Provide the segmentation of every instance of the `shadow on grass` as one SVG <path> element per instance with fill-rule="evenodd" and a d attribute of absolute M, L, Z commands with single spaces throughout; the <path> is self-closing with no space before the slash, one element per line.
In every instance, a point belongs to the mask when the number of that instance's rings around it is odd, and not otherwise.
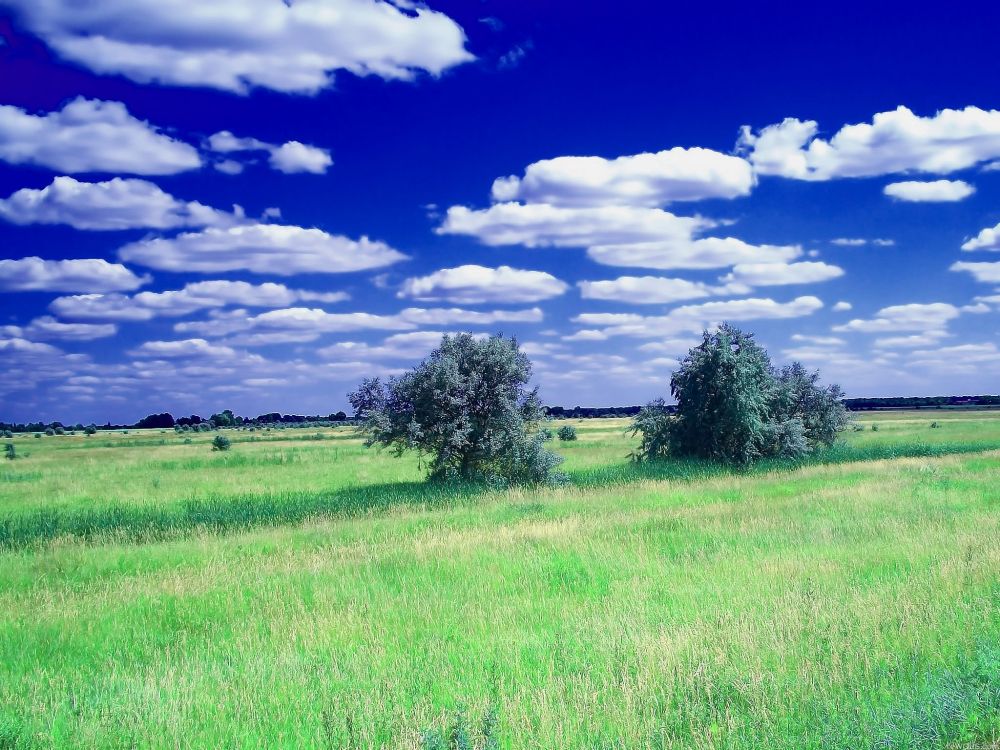
<path fill-rule="evenodd" d="M 291 492 L 191 500 L 163 507 L 122 505 L 65 510 L 40 510 L 0 520 L 0 550 L 22 549 L 62 537 L 130 543 L 156 541 L 176 537 L 199 529 L 219 533 L 260 527 L 300 523 L 311 518 L 364 516 L 401 508 L 433 509 L 451 506 L 476 498 L 490 491 L 486 486 L 474 484 L 440 484 L 428 482 L 394 482 L 347 488 L 332 492 Z M 741 469 L 712 462 L 687 459 L 640 463 L 625 461 L 615 464 L 569 472 L 570 485 L 585 488 L 626 485 L 644 480 L 695 481 L 721 475 L 750 474 L 792 470 L 806 466 L 910 457 L 932 457 L 1000 449 L 1000 442 L 979 442 L 971 443 L 911 444 L 853 446 L 842 443 L 806 459 L 763 461 Z"/>

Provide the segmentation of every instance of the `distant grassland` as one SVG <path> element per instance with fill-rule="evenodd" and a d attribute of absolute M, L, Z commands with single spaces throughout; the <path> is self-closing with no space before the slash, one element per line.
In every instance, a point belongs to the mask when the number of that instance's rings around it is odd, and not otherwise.
<path fill-rule="evenodd" d="M 177 434 L 157 431 L 13 439 L 22 458 L 0 464 L 0 748 L 239 747 L 419 748 L 426 729 L 446 728 L 464 705 L 474 740 L 483 713 L 495 710 L 500 748 L 963 748 L 1000 742 L 1000 412 L 921 411 L 858 414 L 863 431 L 847 433 L 835 450 L 800 465 L 774 464 L 739 473 L 692 461 L 640 467 L 629 462 L 625 420 L 578 421 L 579 441 L 551 445 L 565 456 L 571 485 L 555 489 L 485 492 L 473 487 L 443 490 L 422 484 L 419 461 L 365 450 L 349 429 L 230 432 L 232 451 L 211 453 L 212 433 Z"/>

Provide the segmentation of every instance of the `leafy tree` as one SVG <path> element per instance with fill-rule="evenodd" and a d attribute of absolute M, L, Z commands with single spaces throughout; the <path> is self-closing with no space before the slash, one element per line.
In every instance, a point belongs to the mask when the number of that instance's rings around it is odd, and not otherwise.
<path fill-rule="evenodd" d="M 514 340 L 497 335 L 482 340 L 465 333 L 443 337 L 439 347 L 412 371 L 383 383 L 378 378 L 365 380 L 349 398 L 368 446 L 391 447 L 398 455 L 409 448 L 429 457 L 429 477 L 436 480 L 465 480 L 494 482 L 504 484 L 529 484 L 556 481 L 563 477 L 555 471 L 561 459 L 544 447 L 544 436 L 538 429 L 543 412 L 536 390 L 527 389 L 532 364 Z"/>
<path fill-rule="evenodd" d="M 97 430 L 96 425 L 92 424 L 87 426 L 84 430 L 85 434 L 88 436 L 96 434 Z"/>
<path fill-rule="evenodd" d="M 667 455 L 690 456 L 738 464 L 746 464 L 763 457 L 797 457 L 834 442 L 838 433 L 849 423 L 849 416 L 841 400 L 842 392 L 838 386 L 820 387 L 818 373 L 810 373 L 797 362 L 776 372 L 765 350 L 753 340 L 753 336 L 730 325 L 723 325 L 713 332 L 704 332 L 702 343 L 691 349 L 671 378 L 671 393 L 678 403 L 673 416 L 662 400 L 653 402 L 642 410 L 632 425 L 633 433 L 641 435 L 641 445 L 633 456 L 640 459 L 662 458 Z"/>
<path fill-rule="evenodd" d="M 5 429 L 4 431 L 3 429 L 2 437 L 6 439 L 10 439 L 13 438 L 13 433 L 10 429 Z"/>
<path fill-rule="evenodd" d="M 231 447 L 231 441 L 227 436 L 219 434 L 215 436 L 212 442 L 212 451 L 228 451 Z"/>
<path fill-rule="evenodd" d="M 236 423 L 236 418 L 233 411 L 229 409 L 227 409 L 212 415 L 209 419 L 218 427 L 233 427 Z"/>
<path fill-rule="evenodd" d="M 558 430 L 557 434 L 560 441 L 573 441 L 577 440 L 577 432 L 575 427 L 571 425 L 563 425 Z"/>
<path fill-rule="evenodd" d="M 45 434 L 48 436 L 54 436 L 56 433 L 54 429 L 50 427 L 46 429 Z"/>

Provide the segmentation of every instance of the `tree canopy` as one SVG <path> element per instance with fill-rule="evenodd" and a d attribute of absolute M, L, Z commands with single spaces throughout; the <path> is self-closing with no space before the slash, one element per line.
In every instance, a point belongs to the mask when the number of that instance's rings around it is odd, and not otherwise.
<path fill-rule="evenodd" d="M 819 386 L 819 373 L 810 373 L 798 362 L 776 371 L 766 351 L 753 340 L 753 335 L 726 324 L 713 331 L 704 331 L 702 343 L 691 349 L 671 378 L 670 388 L 677 405 L 672 415 L 662 399 L 649 403 L 633 421 L 632 431 L 641 436 L 641 445 L 634 455 L 641 459 L 661 458 L 667 455 L 699 457 L 737 464 L 746 464 L 764 457 L 799 457 L 831 443 L 848 422 L 848 414 L 841 400 L 842 392 L 838 386 Z"/>
<path fill-rule="evenodd" d="M 409 372 L 384 382 L 377 378 L 365 380 L 349 397 L 367 444 L 391 448 L 398 453 L 412 449 L 429 458 L 429 477 L 436 480 L 464 480 L 511 484 L 533 484 L 560 480 L 561 476 L 555 469 L 562 460 L 544 446 L 544 435 L 538 430 L 543 411 L 536 389 L 528 389 L 532 365 L 515 340 L 498 335 L 482 339 L 465 333 L 443 337 L 440 344 L 422 363 Z"/>

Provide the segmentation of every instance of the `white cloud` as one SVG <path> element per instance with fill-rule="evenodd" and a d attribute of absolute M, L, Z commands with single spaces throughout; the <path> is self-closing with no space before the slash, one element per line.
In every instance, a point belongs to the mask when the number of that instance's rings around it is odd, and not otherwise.
<path fill-rule="evenodd" d="M 585 281 L 579 282 L 582 298 L 615 301 L 633 304 L 662 304 L 706 297 L 716 292 L 715 288 L 702 282 L 696 282 L 683 279 L 648 276 L 623 276 L 613 280 Z"/>
<path fill-rule="evenodd" d="M 255 87 L 309 95 L 331 85 L 334 71 L 345 70 L 360 76 L 376 75 L 386 79 L 410 79 L 419 70 L 438 75 L 446 69 L 474 58 L 464 47 L 465 37 L 461 28 L 445 14 L 408 2 L 391 3 L 372 0 L 220 0 L 209 3 L 191 3 L 184 0 L 109 0 L 84 6 L 74 0 L 7 0 L 24 27 L 41 38 L 62 57 L 103 74 L 121 74 L 140 83 L 154 82 L 184 86 L 205 86 L 241 93 Z"/>
<path fill-rule="evenodd" d="M 17 224 L 67 224 L 81 230 L 121 230 L 137 228 L 169 229 L 181 227 L 230 226 L 245 221 L 238 206 L 233 214 L 228 214 L 194 201 L 186 202 L 173 197 L 154 184 L 145 180 L 114 178 L 108 181 L 94 183 L 82 182 L 67 176 L 54 177 L 52 184 L 40 189 L 20 189 L 5 199 L 0 199 L 0 217 Z"/>
<path fill-rule="evenodd" d="M 426 276 L 406 279 L 397 296 L 408 297 L 424 301 L 446 301 L 458 304 L 504 303 L 523 303 L 534 302 L 561 295 L 568 289 L 568 285 L 547 272 L 515 269 L 508 266 L 492 268 L 472 264 L 440 270 Z"/>
<path fill-rule="evenodd" d="M 131 291 L 149 282 L 150 276 L 138 276 L 123 265 L 110 263 L 101 259 L 47 260 L 35 256 L 19 259 L 0 259 L 0 289 L 7 291 L 38 291 L 84 293 L 101 293 L 117 291 Z"/>
<path fill-rule="evenodd" d="M 937 344 L 939 339 L 947 335 L 946 331 L 938 330 L 932 330 L 925 333 L 879 338 L 875 339 L 872 346 L 877 349 L 885 349 L 914 348 L 924 346 L 931 346 Z"/>
<path fill-rule="evenodd" d="M 814 296 L 802 296 L 785 303 L 766 298 L 752 298 L 723 301 L 716 301 L 679 307 L 662 316 L 645 316 L 629 313 L 584 313 L 573 318 L 573 322 L 587 327 L 585 336 L 568 337 L 564 340 L 600 340 L 613 336 L 625 336 L 647 338 L 658 338 L 683 333 L 698 333 L 707 328 L 722 322 L 767 319 L 786 319 L 808 316 L 822 308 L 822 302 Z"/>
<path fill-rule="evenodd" d="M 778 124 L 767 126 L 756 134 L 746 125 L 741 132 L 740 145 L 759 174 L 774 175 L 807 180 L 825 180 L 853 177 L 863 177 L 908 172 L 947 174 L 996 158 L 1000 153 L 1000 111 L 970 107 L 960 110 L 945 109 L 930 117 L 920 117 L 901 105 L 896 110 L 875 114 L 872 122 L 844 126 L 828 140 L 817 137 L 818 123 L 788 118 Z"/>
<path fill-rule="evenodd" d="M 975 237 L 965 242 L 961 247 L 963 251 L 975 251 L 979 250 L 992 251 L 1000 251 L 1000 224 L 990 228 L 985 228 Z"/>
<path fill-rule="evenodd" d="M 955 202 L 960 201 L 970 196 L 975 192 L 975 188 L 967 182 L 960 180 L 942 180 L 932 181 L 905 181 L 892 183 L 885 186 L 883 190 L 884 194 L 898 200 L 910 202 Z"/>
<path fill-rule="evenodd" d="M 834 245 L 850 247 L 863 246 L 870 244 L 883 247 L 895 245 L 895 240 L 879 238 L 872 239 L 860 238 L 836 238 L 829 241 Z"/>
<path fill-rule="evenodd" d="M 293 140 L 280 145 L 268 143 L 252 137 L 237 137 L 228 131 L 220 131 L 209 137 L 206 144 L 210 150 L 220 153 L 229 154 L 246 151 L 263 151 L 269 153 L 269 163 L 272 168 L 285 173 L 294 173 L 305 172 L 322 175 L 334 163 L 328 150 Z M 215 164 L 218 170 L 231 174 L 239 174 L 243 169 L 243 165 L 231 158 Z"/>
<path fill-rule="evenodd" d="M 167 175 L 200 168 L 201 160 L 194 147 L 163 134 L 155 127 L 130 115 L 122 103 L 85 99 L 81 97 L 68 102 L 62 110 L 34 116 L 19 108 L 0 104 L 0 159 L 10 163 L 42 166 L 66 173 L 103 172 L 148 175 Z"/>
<path fill-rule="evenodd" d="M 667 239 L 688 240 L 693 232 L 714 226 L 716 222 L 700 217 L 680 217 L 660 209 L 625 206 L 601 206 L 582 208 L 571 208 L 540 204 L 523 204 L 507 202 L 495 204 L 486 209 L 476 210 L 461 206 L 450 206 L 443 223 L 436 231 L 440 234 L 470 235 L 491 246 L 520 244 L 529 247 L 582 247 L 613 243 L 628 243 Z"/>
<path fill-rule="evenodd" d="M 192 358 L 231 359 L 237 357 L 237 352 L 231 347 L 213 344 L 199 338 L 170 341 L 148 341 L 131 351 L 132 356 L 162 358 Z"/>
<path fill-rule="evenodd" d="M 247 346 L 312 341 L 327 333 L 338 333 L 368 330 L 407 331 L 423 326 L 461 326 L 492 325 L 499 322 L 536 322 L 542 320 L 542 311 L 536 308 L 521 310 L 470 311 L 458 308 L 408 308 L 391 315 L 380 315 L 362 312 L 330 313 L 323 310 L 297 307 L 270 311 L 252 317 L 244 310 L 235 310 L 229 313 L 216 313 L 207 320 L 177 323 L 174 327 L 176 331 L 211 337 L 231 337 L 228 341 Z"/>
<path fill-rule="evenodd" d="M 49 315 L 33 319 L 27 326 L 18 330 L 21 336 L 30 340 L 54 340 L 87 341 L 114 336 L 117 332 L 117 327 L 113 324 L 66 323 L 57 320 Z"/>
<path fill-rule="evenodd" d="M 798 262 L 789 264 L 783 263 L 740 263 L 734 266 L 733 271 L 719 280 L 725 283 L 752 287 L 763 286 L 816 283 L 833 279 L 841 276 L 845 273 L 840 267 L 822 262 Z"/>
<path fill-rule="evenodd" d="M 326 359 L 351 359 L 358 360 L 381 359 L 401 359 L 414 360 L 425 356 L 440 343 L 442 337 L 447 332 L 441 331 L 417 331 L 391 335 L 385 339 L 381 345 L 373 346 L 359 342 L 339 342 L 317 350 L 318 355 Z"/>
<path fill-rule="evenodd" d="M 992 262 L 960 262 L 952 263 L 948 270 L 954 271 L 967 272 L 971 274 L 976 281 L 984 283 L 1000 283 L 1000 261 Z"/>
<path fill-rule="evenodd" d="M 49 305 L 50 310 L 65 318 L 130 321 L 150 320 L 156 317 L 178 317 L 203 309 L 216 309 L 231 305 L 250 307 L 285 307 L 298 302 L 313 301 L 333 303 L 349 299 L 345 292 L 317 292 L 289 288 L 284 285 L 270 282 L 257 285 L 241 281 L 218 280 L 189 283 L 183 289 L 158 292 L 142 292 L 130 296 L 118 294 L 93 294 L 58 297 Z"/>
<path fill-rule="evenodd" d="M 829 346 L 833 347 L 845 345 L 846 341 L 842 338 L 829 336 L 820 336 L 801 334 L 794 334 L 790 337 L 792 341 L 806 343 L 818 346 Z"/>
<path fill-rule="evenodd" d="M 332 235 L 319 229 L 269 224 L 230 227 L 226 229 L 210 228 L 198 233 L 185 233 L 173 238 L 149 238 L 127 245 L 119 250 L 120 259 L 156 269 L 181 272 L 210 273 L 240 270 L 286 276 L 304 273 L 341 273 L 381 267 L 403 260 L 407 257 L 384 243 L 363 237 L 356 241 L 340 235 Z"/>
<path fill-rule="evenodd" d="M 949 321 L 959 316 L 960 312 L 958 308 L 948 303 L 913 303 L 886 307 L 878 311 L 873 319 L 855 319 L 843 325 L 835 326 L 832 330 L 845 332 L 852 331 L 878 333 L 886 332 L 943 330 Z"/>
<path fill-rule="evenodd" d="M 844 301 L 838 301 L 833 305 L 831 309 L 835 312 L 840 312 L 852 310 L 853 306 L 850 302 Z"/>
<path fill-rule="evenodd" d="M 704 269 L 717 268 L 742 263 L 782 263 L 800 256 L 803 250 L 798 246 L 752 245 L 732 237 L 720 238 L 709 237 L 700 239 L 681 238 L 661 241 L 598 245 L 588 248 L 587 254 L 593 261 L 605 265 L 621 267 L 639 267 L 663 270 L 676 269 Z"/>
<path fill-rule="evenodd" d="M 709 198 L 733 198 L 749 194 L 755 183 L 754 171 L 746 160 L 707 149 L 677 147 L 655 153 L 644 153 L 611 159 L 592 156 L 565 156 L 536 162 L 528 166 L 522 179 L 515 176 L 496 179 L 491 192 L 496 201 L 522 200 L 526 202 L 575 207 L 585 206 L 624 205 L 655 207 L 676 201 L 691 201 Z"/>

